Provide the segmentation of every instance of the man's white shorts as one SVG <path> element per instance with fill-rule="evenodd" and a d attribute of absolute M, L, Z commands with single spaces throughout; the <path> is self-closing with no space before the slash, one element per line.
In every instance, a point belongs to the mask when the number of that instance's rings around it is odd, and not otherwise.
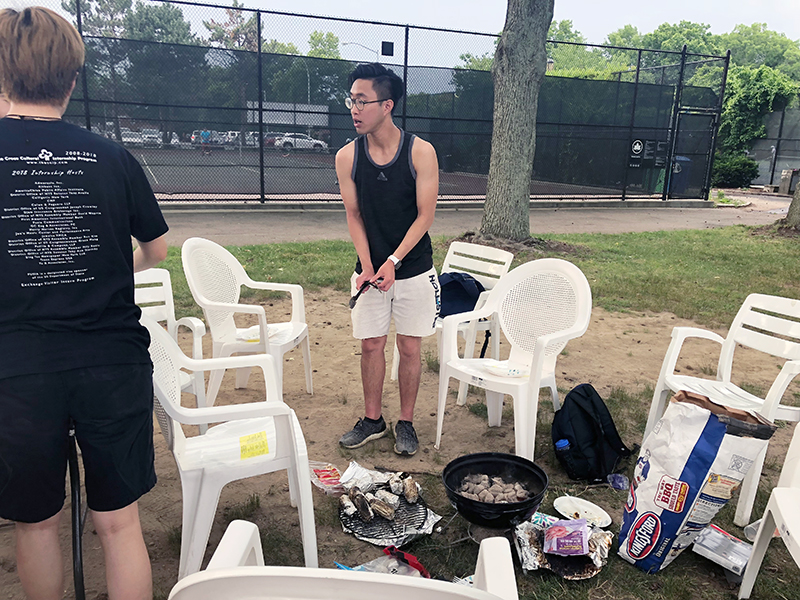
<path fill-rule="evenodd" d="M 351 313 L 353 328 L 353 336 L 358 339 L 387 336 L 393 316 L 397 334 L 415 337 L 425 337 L 434 334 L 440 306 L 440 289 L 435 267 L 428 271 L 410 279 L 397 280 L 387 292 L 382 292 L 370 286 L 359 298 Z M 351 295 L 355 295 L 357 291 L 356 284 L 357 274 L 353 273 L 351 280 Z"/>

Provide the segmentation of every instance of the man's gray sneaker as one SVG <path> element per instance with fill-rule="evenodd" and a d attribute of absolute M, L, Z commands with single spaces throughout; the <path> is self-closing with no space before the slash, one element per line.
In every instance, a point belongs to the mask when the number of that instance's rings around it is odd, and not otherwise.
<path fill-rule="evenodd" d="M 418 438 L 412 423 L 408 421 L 398 420 L 395 429 L 395 443 L 394 450 L 398 455 L 409 456 L 413 455 L 417 452 L 418 446 Z"/>
<path fill-rule="evenodd" d="M 366 418 L 359 419 L 353 429 L 342 436 L 338 443 L 345 448 L 350 449 L 358 448 L 373 440 L 383 437 L 387 432 L 387 427 L 382 415 L 380 419 L 377 423 L 368 421 Z"/>

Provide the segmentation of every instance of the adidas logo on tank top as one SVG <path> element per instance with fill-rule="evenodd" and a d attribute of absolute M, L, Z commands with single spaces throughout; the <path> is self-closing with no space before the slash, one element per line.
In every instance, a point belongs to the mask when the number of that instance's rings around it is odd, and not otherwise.
<path fill-rule="evenodd" d="M 384 171 L 380 171 L 378 176 L 377 179 L 379 181 L 389 181 L 383 172 Z"/>

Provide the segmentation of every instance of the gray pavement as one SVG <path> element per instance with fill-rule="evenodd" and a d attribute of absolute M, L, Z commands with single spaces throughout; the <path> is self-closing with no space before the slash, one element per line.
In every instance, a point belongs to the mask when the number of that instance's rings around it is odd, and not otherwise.
<path fill-rule="evenodd" d="M 713 228 L 738 224 L 755 225 L 769 224 L 784 216 L 791 201 L 789 196 L 765 195 L 741 196 L 736 197 L 751 204 L 743 207 L 691 208 L 635 208 L 622 205 L 611 207 L 586 208 L 579 203 L 569 203 L 564 207 L 530 209 L 531 234 L 554 233 L 614 233 Z M 241 245 L 333 239 L 349 240 L 343 208 L 336 208 L 316 208 L 310 207 L 277 209 L 255 205 L 251 207 L 204 207 L 164 206 L 164 213 L 170 228 L 167 238 L 169 245 L 179 246 L 190 237 L 204 237 L 225 245 Z M 456 236 L 479 229 L 483 212 L 481 208 L 438 208 L 431 232 L 433 236 Z"/>

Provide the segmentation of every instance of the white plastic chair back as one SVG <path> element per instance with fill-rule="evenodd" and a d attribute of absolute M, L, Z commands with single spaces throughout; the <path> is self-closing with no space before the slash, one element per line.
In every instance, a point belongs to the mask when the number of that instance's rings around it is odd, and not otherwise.
<path fill-rule="evenodd" d="M 176 425 L 170 413 L 177 416 L 174 406 L 180 406 L 181 394 L 180 369 L 174 360 L 175 352 L 174 340 L 159 326 L 145 318 L 141 321 L 148 329 L 151 339 L 149 350 L 153 366 L 153 381 L 155 394 L 154 403 L 154 411 L 162 433 L 169 449 L 174 452 L 180 451 L 185 441 L 185 436 L 181 427 Z"/>
<path fill-rule="evenodd" d="M 508 271 L 514 256 L 511 252 L 497 248 L 471 243 L 455 241 L 451 243 L 441 269 L 441 273 L 452 272 L 463 272 L 468 273 L 481 283 L 486 290 L 491 290 L 496 284 Z"/>
<path fill-rule="evenodd" d="M 528 364 L 536 348 L 536 339 L 542 336 L 567 330 L 579 323 L 583 324 L 581 335 L 588 327 L 591 311 L 591 293 L 587 280 L 579 268 L 567 261 L 556 259 L 540 259 L 525 264 L 510 272 L 497 288 L 492 292 L 492 297 L 502 296 L 497 316 L 502 330 L 511 345 L 509 361 L 520 364 Z M 546 347 L 545 356 L 558 355 L 566 345 L 566 341 Z"/>
<path fill-rule="evenodd" d="M 263 554 L 258 528 L 252 523 L 235 519 L 228 527 L 206 570 L 189 576 L 176 584 L 170 594 L 170 600 L 306 600 L 338 599 L 425 600 L 519 600 L 509 541 L 502 537 L 488 537 L 481 542 L 475 572 L 473 585 L 461 585 L 444 581 L 392 574 L 332 569 L 305 569 L 294 567 L 264 567 Z"/>
<path fill-rule="evenodd" d="M 170 274 L 168 270 L 161 268 L 151 268 L 134 274 L 135 292 L 135 302 L 140 308 L 143 315 L 155 321 L 164 322 L 170 335 L 175 337 L 176 321 Z"/>
<path fill-rule="evenodd" d="M 800 360 L 800 301 L 794 299 L 758 294 L 750 294 L 745 300 L 732 323 L 729 333 L 722 347 L 719 362 L 719 378 L 724 381 L 731 381 L 734 350 L 737 344 L 757 350 L 785 360 Z"/>
<path fill-rule="evenodd" d="M 236 304 L 240 299 L 241 285 L 247 278 L 243 268 L 233 255 L 219 244 L 202 238 L 191 238 L 182 245 L 182 259 L 184 270 L 190 290 L 197 301 L 203 308 L 206 319 L 214 339 L 236 334 L 236 327 L 232 311 L 213 309 L 207 309 L 203 304 L 203 300 Z"/>

